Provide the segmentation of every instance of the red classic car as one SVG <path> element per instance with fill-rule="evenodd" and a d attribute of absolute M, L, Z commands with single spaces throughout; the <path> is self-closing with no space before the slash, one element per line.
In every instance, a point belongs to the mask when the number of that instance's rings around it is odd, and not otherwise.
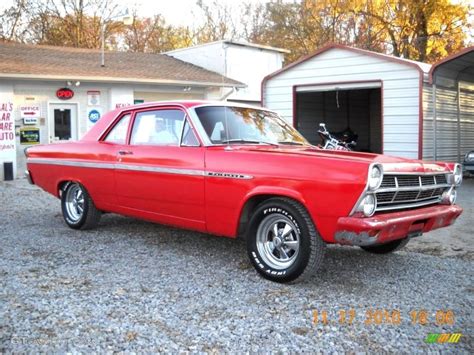
<path fill-rule="evenodd" d="M 31 147 L 27 151 L 27 178 L 33 183 L 61 199 L 62 212 L 67 225 L 75 229 L 88 229 L 96 226 L 103 212 L 111 212 L 197 231 L 234 238 L 241 235 L 246 237 L 249 258 L 258 272 L 268 279 L 280 282 L 287 282 L 310 275 L 322 264 L 326 244 L 334 243 L 359 246 L 368 252 L 380 254 L 389 253 L 401 248 L 412 238 L 426 232 L 452 224 L 463 210 L 455 204 L 457 187 L 461 184 L 462 170 L 459 164 L 425 162 L 366 153 L 323 150 L 311 145 L 293 128 L 271 111 L 242 105 L 201 101 L 197 102 L 165 102 L 145 104 L 118 109 L 107 114 L 79 141 Z"/>

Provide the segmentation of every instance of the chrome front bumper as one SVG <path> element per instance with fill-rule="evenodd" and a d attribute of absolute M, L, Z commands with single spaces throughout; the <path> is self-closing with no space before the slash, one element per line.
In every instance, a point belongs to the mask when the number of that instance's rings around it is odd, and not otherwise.
<path fill-rule="evenodd" d="M 391 241 L 421 234 L 436 229 L 449 226 L 455 222 L 462 212 L 462 208 L 457 205 L 437 205 L 433 206 L 409 210 L 377 214 L 372 217 L 367 218 L 355 217 L 342 217 L 338 219 L 337 226 L 337 231 L 335 235 L 335 241 L 340 244 L 365 246 L 377 244 L 383 244 Z"/>

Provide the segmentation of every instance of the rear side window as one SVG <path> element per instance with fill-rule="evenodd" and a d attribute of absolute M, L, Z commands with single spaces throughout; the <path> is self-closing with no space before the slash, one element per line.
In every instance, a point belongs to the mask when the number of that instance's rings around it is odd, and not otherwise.
<path fill-rule="evenodd" d="M 126 144 L 127 133 L 131 115 L 127 114 L 122 117 L 119 121 L 112 129 L 106 137 L 104 141 L 119 144 Z"/>

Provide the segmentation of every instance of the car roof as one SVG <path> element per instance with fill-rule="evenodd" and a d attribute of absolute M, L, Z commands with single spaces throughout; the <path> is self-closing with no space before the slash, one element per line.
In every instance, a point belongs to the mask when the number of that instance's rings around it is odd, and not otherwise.
<path fill-rule="evenodd" d="M 269 111 L 271 111 L 265 108 L 257 106 L 234 102 L 211 100 L 172 100 L 168 101 L 158 101 L 150 102 L 123 107 L 117 110 L 118 112 L 134 110 L 139 109 L 143 109 L 152 108 L 158 106 L 175 106 L 173 105 L 181 106 L 187 108 L 192 108 L 200 106 L 220 106 L 239 107 L 259 109 Z"/>
<path fill-rule="evenodd" d="M 107 130 L 117 117 L 125 115 L 136 110 L 144 110 L 162 107 L 169 107 L 171 106 L 180 107 L 184 109 L 188 109 L 207 106 L 220 106 L 249 108 L 253 109 L 262 110 L 269 112 L 275 112 L 262 107 L 239 103 L 223 101 L 201 100 L 172 100 L 168 101 L 158 101 L 122 107 L 108 112 L 81 138 L 81 141 L 94 141 L 99 139 Z"/>

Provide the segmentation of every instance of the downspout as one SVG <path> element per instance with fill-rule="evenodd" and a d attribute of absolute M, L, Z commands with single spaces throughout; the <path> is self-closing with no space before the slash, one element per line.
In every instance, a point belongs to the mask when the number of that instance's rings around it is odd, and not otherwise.
<path fill-rule="evenodd" d="M 460 85 L 458 78 L 456 81 L 457 85 L 457 139 L 457 143 L 458 157 L 457 162 L 461 163 L 461 123 L 460 119 L 461 109 L 460 102 L 461 98 Z"/>
<path fill-rule="evenodd" d="M 225 40 L 222 44 L 222 46 L 224 53 L 224 72 L 223 76 L 226 76 L 226 78 L 228 74 L 227 69 L 228 71 L 227 62 L 227 48 L 230 47 L 226 44 Z M 234 93 L 235 89 L 236 88 L 232 87 L 229 92 L 225 93 L 221 96 L 220 101 L 224 101 L 226 99 L 233 93 Z M 224 78 L 221 79 L 224 80 Z"/>
<path fill-rule="evenodd" d="M 229 92 L 226 93 L 222 95 L 219 99 L 219 101 L 224 101 L 228 97 L 235 92 L 235 87 L 231 87 L 233 88 L 230 88 Z"/>
<path fill-rule="evenodd" d="M 437 102 L 436 91 L 437 93 L 436 86 L 436 80 L 434 80 L 432 86 L 433 94 L 432 92 L 433 110 L 433 157 L 434 161 L 437 161 L 437 107 L 436 109 Z"/>

